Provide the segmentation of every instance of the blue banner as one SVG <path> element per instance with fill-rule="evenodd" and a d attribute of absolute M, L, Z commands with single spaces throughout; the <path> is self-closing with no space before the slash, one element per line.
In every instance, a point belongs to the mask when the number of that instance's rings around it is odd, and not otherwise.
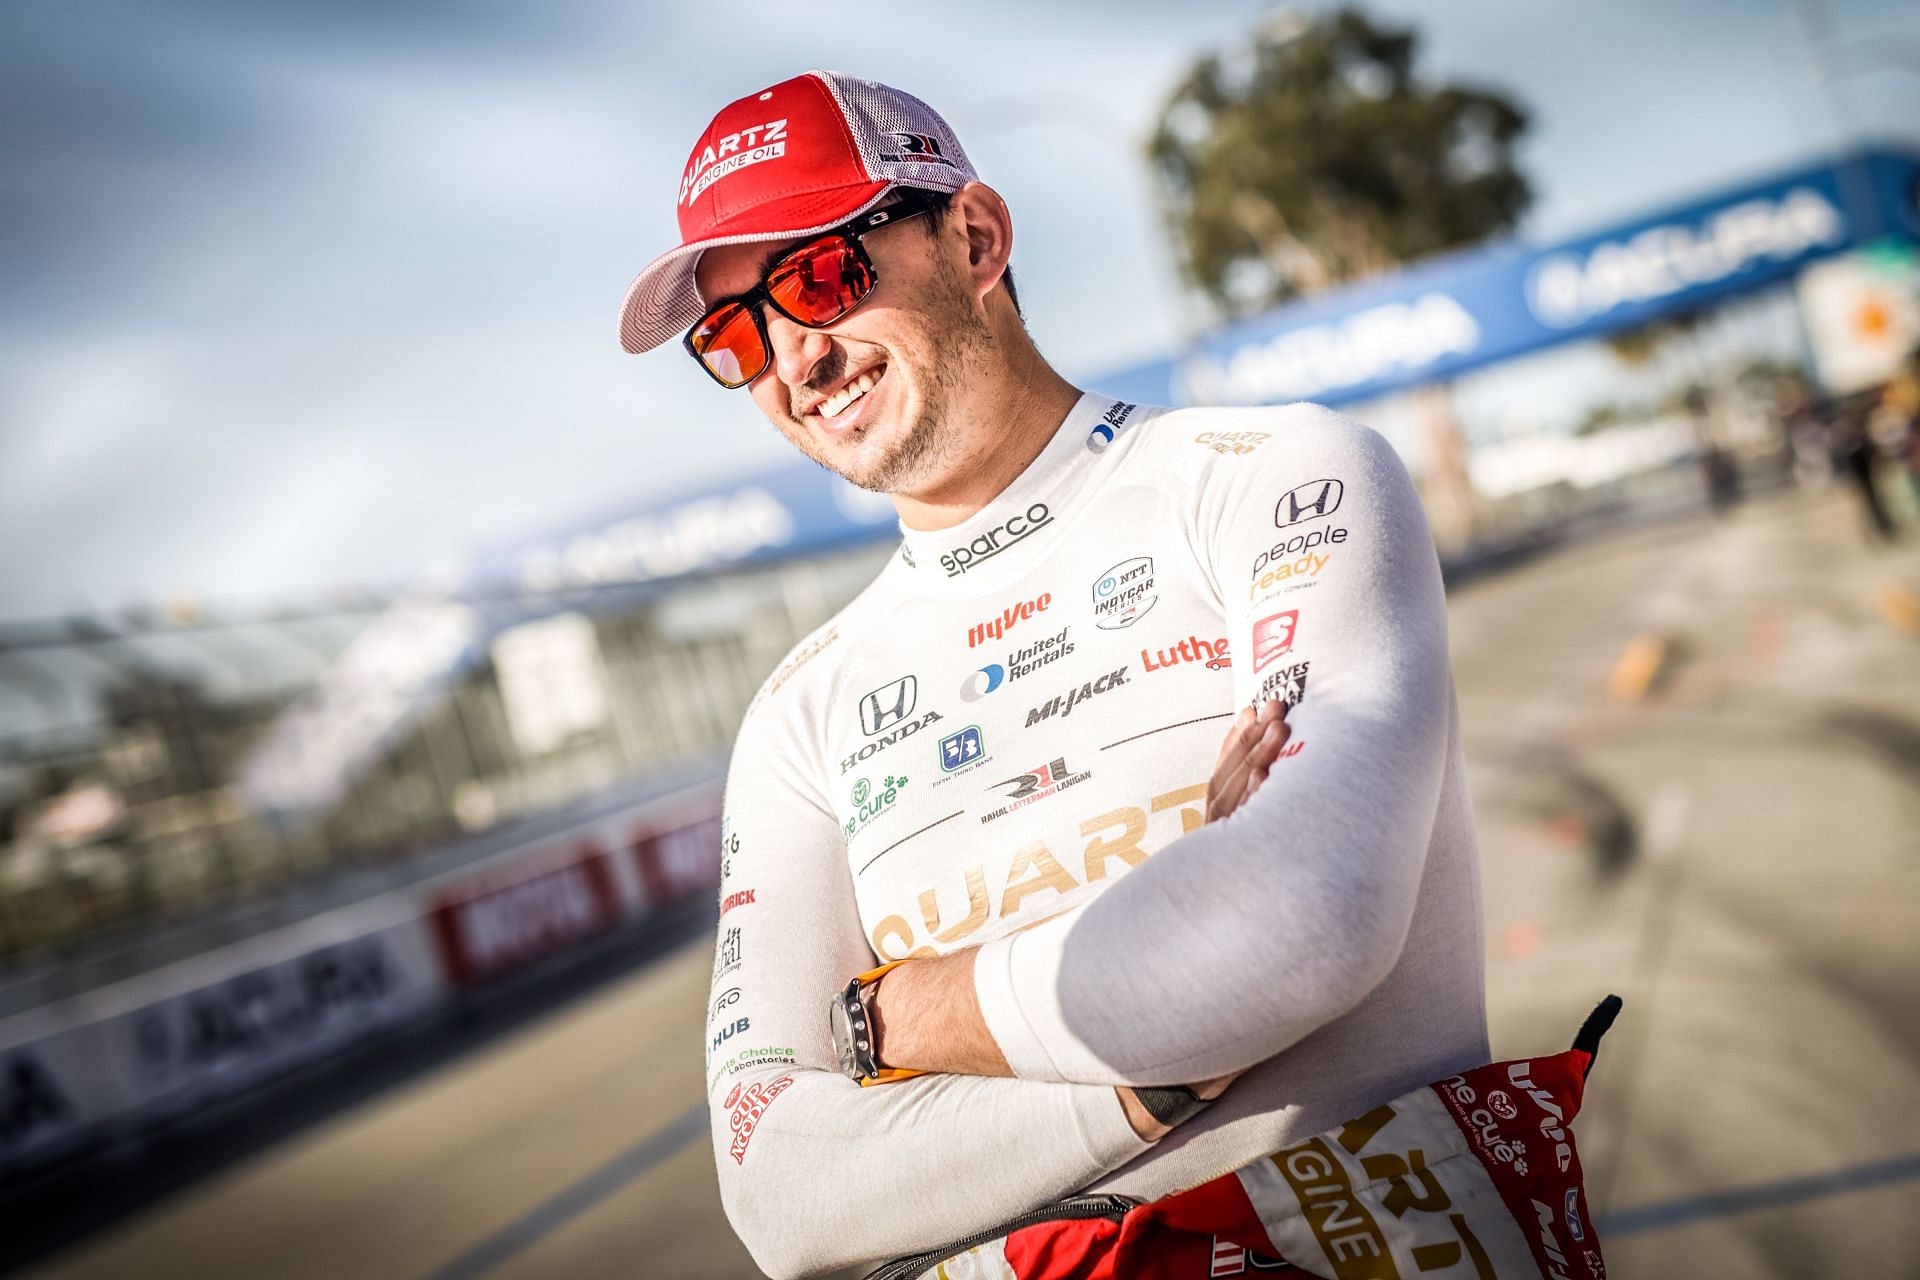
<path fill-rule="evenodd" d="M 1683 313 L 1731 295 L 1789 279 L 1813 260 L 1886 238 L 1920 241 L 1920 153 L 1867 152 L 1835 165 L 1812 166 L 1543 248 L 1512 242 L 1432 259 L 1396 273 L 1283 306 L 1210 334 L 1189 355 L 1096 378 L 1098 388 L 1120 398 L 1158 404 L 1258 404 L 1310 400 L 1336 405 L 1438 380 L 1534 350 Z"/>

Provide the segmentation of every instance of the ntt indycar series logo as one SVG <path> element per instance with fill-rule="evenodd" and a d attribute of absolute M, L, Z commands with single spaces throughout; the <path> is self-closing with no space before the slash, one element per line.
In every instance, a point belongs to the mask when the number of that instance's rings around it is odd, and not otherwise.
<path fill-rule="evenodd" d="M 1050 510 L 1045 503 L 1036 502 L 1025 511 L 977 536 L 965 545 L 942 554 L 940 562 L 948 577 L 960 576 L 981 563 L 1016 545 L 1052 522 Z"/>
<path fill-rule="evenodd" d="M 1157 600 L 1152 557 L 1136 557 L 1115 565 L 1094 583 L 1091 589 L 1096 628 L 1105 630 L 1122 629 L 1130 626 L 1150 611 Z"/>

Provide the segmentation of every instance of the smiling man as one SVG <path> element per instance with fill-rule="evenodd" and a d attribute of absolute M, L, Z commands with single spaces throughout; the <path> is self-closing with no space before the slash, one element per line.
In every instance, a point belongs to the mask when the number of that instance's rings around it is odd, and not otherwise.
<path fill-rule="evenodd" d="M 885 85 L 814 71 L 723 108 L 694 146 L 678 190 L 682 244 L 648 266 L 628 293 L 621 341 L 637 353 L 676 338 L 720 387 L 746 388 L 775 427 L 819 464 L 895 500 L 904 542 L 872 586 L 782 663 L 747 710 L 730 768 L 720 930 L 706 1043 L 716 1159 L 727 1213 L 763 1269 L 801 1276 L 1004 1230 L 1083 1189 L 1152 1199 L 1189 1186 L 1487 1058 L 1477 861 L 1434 548 L 1406 470 L 1378 434 L 1319 407 L 1165 410 L 1079 391 L 1048 366 L 1024 329 L 1009 271 L 1012 217 L 935 111 Z"/>

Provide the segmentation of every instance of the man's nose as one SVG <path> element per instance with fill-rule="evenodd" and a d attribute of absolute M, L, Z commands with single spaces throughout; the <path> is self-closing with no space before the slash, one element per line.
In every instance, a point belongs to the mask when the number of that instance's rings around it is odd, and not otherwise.
<path fill-rule="evenodd" d="M 765 311 L 766 325 L 776 371 L 781 381 L 791 387 L 805 386 L 815 368 L 831 348 L 831 339 L 825 332 L 798 325 L 769 306 Z"/>

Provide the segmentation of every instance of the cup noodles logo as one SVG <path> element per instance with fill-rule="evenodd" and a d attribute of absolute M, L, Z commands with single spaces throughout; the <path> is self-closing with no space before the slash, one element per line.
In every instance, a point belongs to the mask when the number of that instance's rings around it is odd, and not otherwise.
<path fill-rule="evenodd" d="M 733 1135 L 728 1152 L 737 1163 L 742 1165 L 751 1138 L 759 1120 L 774 1100 L 794 1082 L 791 1076 L 782 1076 L 769 1083 L 754 1083 L 744 1088 L 737 1083 L 730 1091 L 723 1102 L 723 1109 L 730 1112 L 729 1125 Z"/>
<path fill-rule="evenodd" d="M 748 166 L 785 155 L 788 119 L 782 118 L 724 136 L 706 146 L 690 160 L 680 187 L 680 204 L 688 206 L 718 180 Z"/>
<path fill-rule="evenodd" d="M 1258 674 L 1278 658 L 1292 649 L 1298 622 L 1298 610 L 1286 610 L 1256 621 L 1253 630 L 1253 672 Z"/>

